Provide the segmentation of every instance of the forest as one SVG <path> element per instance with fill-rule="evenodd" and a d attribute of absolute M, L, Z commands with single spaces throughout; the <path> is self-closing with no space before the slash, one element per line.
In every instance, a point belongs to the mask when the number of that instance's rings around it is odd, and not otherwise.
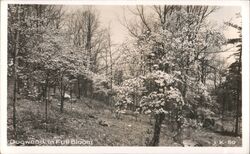
<path fill-rule="evenodd" d="M 126 12 L 119 20 L 120 24 L 126 29 L 127 37 L 121 44 L 115 44 L 112 32 L 112 23 L 108 26 L 103 26 L 100 13 L 95 5 L 77 7 L 69 10 L 67 5 L 8 4 L 8 52 L 8 104 L 7 130 L 8 144 L 14 146 L 44 146 L 48 145 L 61 146 L 242 146 L 242 80 L 241 76 L 242 60 L 242 25 L 230 21 L 222 23 L 224 28 L 232 28 L 238 32 L 238 36 L 228 39 L 223 32 L 223 28 L 216 27 L 211 21 L 209 17 L 221 8 L 216 6 L 170 5 L 147 6 L 139 5 L 122 7 L 129 11 L 132 17 L 128 18 Z M 240 13 L 235 15 L 235 18 L 241 18 Z"/>

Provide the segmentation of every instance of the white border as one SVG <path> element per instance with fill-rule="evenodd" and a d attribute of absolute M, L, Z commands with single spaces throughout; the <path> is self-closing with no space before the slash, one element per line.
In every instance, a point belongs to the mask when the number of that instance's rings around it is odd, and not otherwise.
<path fill-rule="evenodd" d="M 249 70 L 249 5 L 249 1 L 228 1 L 224 0 L 214 1 L 205 0 L 199 1 L 198 0 L 194 1 L 188 0 L 184 1 L 176 0 L 170 0 L 166 1 L 162 0 L 155 1 L 151 0 L 107 0 L 103 1 L 99 0 L 71 1 L 65 1 L 57 0 L 53 1 L 45 0 L 34 1 L 30 0 L 21 1 L 17 0 L 1 0 L 1 35 L 0 70 L 0 105 L 1 116 L 0 114 L 1 126 L 0 140 L 1 146 L 0 153 L 26 153 L 24 154 L 34 153 L 38 154 L 39 153 L 143 153 L 147 154 L 152 153 L 175 153 L 196 154 L 200 153 L 209 154 L 215 153 L 236 154 L 245 154 L 249 153 Z M 243 93 L 242 92 L 243 102 L 242 112 L 243 118 L 243 140 L 242 147 L 107 147 L 103 146 L 93 147 L 59 147 L 53 146 L 31 147 L 17 147 L 7 146 L 7 89 L 7 21 L 7 4 L 15 4 L 13 3 L 32 4 L 54 4 L 77 5 L 81 4 L 84 5 L 133 5 L 141 4 L 146 5 L 175 4 L 176 5 L 205 5 L 212 5 L 241 6 L 242 10 L 242 23 L 243 27 L 242 31 L 243 37 L 242 69 L 242 73 Z"/>
<path fill-rule="evenodd" d="M 15 3 L 22 4 L 56 4 L 75 5 L 161 5 L 165 4 L 172 5 L 214 5 L 233 6 L 243 6 L 249 3 L 250 2 L 246 2 L 243 0 L 184 0 L 186 1 L 180 0 L 50 0 L 2 0 L 2 3 L 7 4 L 17 4 Z"/>

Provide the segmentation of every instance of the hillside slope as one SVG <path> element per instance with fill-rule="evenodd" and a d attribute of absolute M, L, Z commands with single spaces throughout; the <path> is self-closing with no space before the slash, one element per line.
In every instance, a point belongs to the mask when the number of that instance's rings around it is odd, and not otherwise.
<path fill-rule="evenodd" d="M 74 103 L 66 102 L 65 105 L 64 112 L 60 113 L 58 102 L 56 99 L 52 101 L 48 108 L 48 123 L 45 124 L 44 103 L 22 99 L 19 100 L 17 106 L 17 141 L 18 141 L 17 145 L 66 145 L 91 146 L 89 145 L 98 146 L 145 146 L 152 134 L 152 124 L 150 124 L 149 117 L 145 115 L 140 115 L 137 122 L 135 118 L 129 115 L 123 115 L 121 119 L 117 119 L 112 112 L 111 108 L 98 101 L 87 99 L 85 98 Z M 227 136 L 223 136 L 215 133 L 203 130 L 199 130 L 199 132 L 193 132 L 188 140 L 201 146 L 211 146 L 215 141 L 218 142 L 222 140 L 226 142 L 222 145 L 217 144 L 214 146 L 236 146 L 241 144 L 241 139 Z M 160 141 L 160 146 L 180 146 L 179 144 L 175 143 L 171 137 L 173 135 L 169 130 L 167 124 L 164 124 L 162 130 Z M 12 131 L 13 133 L 11 114 L 12 113 L 10 103 L 8 109 L 8 139 L 10 146 L 14 144 Z M 228 144 L 228 140 L 237 142 L 234 145 Z"/>

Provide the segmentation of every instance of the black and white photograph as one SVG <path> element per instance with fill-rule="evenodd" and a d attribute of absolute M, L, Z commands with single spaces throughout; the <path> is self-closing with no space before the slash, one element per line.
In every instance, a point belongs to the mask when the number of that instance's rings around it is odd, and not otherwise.
<path fill-rule="evenodd" d="M 242 95 L 245 84 L 242 71 L 244 57 L 249 60 L 248 54 L 242 48 L 243 42 L 243 14 L 241 5 L 210 5 L 208 1 L 203 5 L 183 4 L 125 4 L 115 5 L 102 3 L 97 4 L 65 4 L 36 3 L 10 3 L 6 5 L 6 21 L 1 20 L 7 25 L 6 44 L 6 78 L 6 133 L 7 147 L 53 146 L 82 147 L 182 147 L 243 147 L 243 117 L 248 115 L 243 114 L 243 103 L 249 104 Z M 244 78 L 249 80 L 249 76 Z"/>

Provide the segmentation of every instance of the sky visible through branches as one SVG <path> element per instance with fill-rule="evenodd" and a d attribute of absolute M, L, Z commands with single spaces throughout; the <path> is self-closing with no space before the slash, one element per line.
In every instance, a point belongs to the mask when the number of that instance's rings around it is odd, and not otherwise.
<path fill-rule="evenodd" d="M 128 20 L 133 18 L 133 15 L 129 12 L 128 7 L 131 8 L 135 7 L 133 6 L 129 6 L 101 5 L 96 5 L 98 6 L 94 6 L 99 13 L 101 22 L 104 26 L 109 26 L 109 23 L 112 28 L 111 30 L 111 34 L 112 40 L 114 44 L 119 44 L 123 42 L 126 38 L 128 34 L 126 28 L 120 23 L 119 18 L 123 18 L 124 14 Z M 215 12 L 210 15 L 209 18 L 212 22 L 216 23 L 217 26 L 223 26 L 223 22 L 231 21 L 235 23 L 240 24 L 241 21 L 239 19 L 235 19 L 235 14 L 239 13 L 240 9 L 239 7 L 231 6 L 233 7 L 227 6 L 220 6 L 220 8 Z M 237 35 L 238 35 L 236 30 L 232 28 L 227 28 L 224 32 L 226 36 L 226 37 L 231 38 L 237 37 Z M 82 8 L 84 6 L 72 6 L 68 5 L 64 7 L 69 11 Z"/>
<path fill-rule="evenodd" d="M 135 6 L 127 5 L 129 6 L 121 5 L 96 5 L 95 8 L 99 15 L 100 19 L 100 24 L 106 27 L 111 26 L 109 27 L 113 27 L 109 30 L 111 31 L 111 40 L 114 48 L 118 46 L 123 43 L 123 42 L 129 38 L 128 32 L 127 30 L 121 22 L 124 18 L 125 17 L 128 21 L 134 19 L 134 15 L 130 11 L 135 8 Z M 222 29 L 222 30 L 225 35 L 225 37 L 229 39 L 238 37 L 238 35 L 237 30 L 231 27 L 225 26 L 224 23 L 229 21 L 240 25 L 242 23 L 241 22 L 240 18 L 236 18 L 237 14 L 241 13 L 240 7 L 232 6 L 219 6 L 217 10 L 210 15 L 209 15 L 208 19 L 211 24 L 217 28 Z M 220 55 L 224 58 L 228 58 L 228 64 L 230 64 L 234 59 L 230 56 L 235 50 L 236 49 L 230 46 L 226 46 L 225 49 L 228 52 L 222 52 Z M 78 5 L 80 6 L 72 5 L 68 5 L 63 8 L 68 11 L 66 12 L 70 12 L 73 10 L 80 9 L 87 6 Z M 152 6 L 148 6 L 146 14 L 151 12 L 152 10 Z"/>

